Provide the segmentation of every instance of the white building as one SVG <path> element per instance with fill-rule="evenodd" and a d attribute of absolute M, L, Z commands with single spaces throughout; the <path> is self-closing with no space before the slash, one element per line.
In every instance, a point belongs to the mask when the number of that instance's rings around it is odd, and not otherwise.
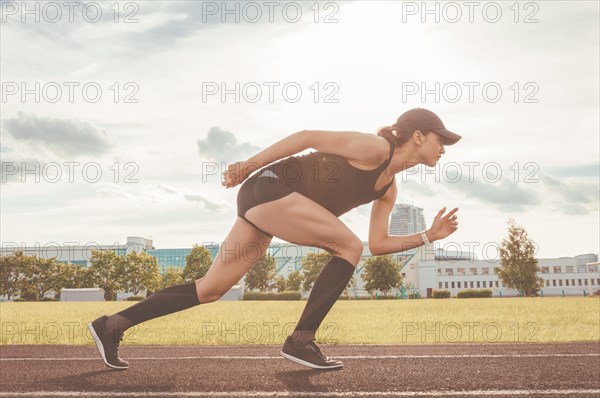
<path fill-rule="evenodd" d="M 504 286 L 494 270 L 501 267 L 500 260 L 481 260 L 463 255 L 466 253 L 447 253 L 444 257 L 434 250 L 432 245 L 420 246 L 418 251 L 404 266 L 402 272 L 406 274 L 405 283 L 414 285 L 423 297 L 427 296 L 428 290 L 449 290 L 454 297 L 459 291 L 467 289 L 490 289 L 494 297 L 519 296 L 519 291 Z M 548 258 L 537 259 L 540 271 L 537 275 L 545 281 L 540 293 L 546 296 L 582 296 L 586 294 L 592 294 L 600 289 L 600 277 L 597 254 L 587 254 L 574 257 Z M 594 260 L 582 266 L 581 261 Z"/>
<path fill-rule="evenodd" d="M 395 204 L 391 214 L 388 235 L 408 235 L 423 231 L 427 229 L 422 208 L 406 204 Z"/>
<path fill-rule="evenodd" d="M 140 237 L 128 237 L 125 244 L 116 243 L 109 245 L 103 244 L 99 244 L 95 242 L 90 242 L 83 244 L 79 242 L 66 242 L 70 244 L 61 245 L 53 242 L 42 244 L 37 243 L 32 246 L 27 246 L 23 243 L 11 242 L 3 242 L 0 251 L 1 256 L 10 255 L 17 251 L 21 251 L 26 255 L 30 256 L 35 255 L 36 257 L 49 259 L 55 257 L 58 262 L 69 263 L 86 267 L 90 265 L 89 261 L 93 250 L 113 250 L 119 255 L 126 255 L 133 251 L 139 252 L 147 250 L 154 249 L 152 240 Z"/>

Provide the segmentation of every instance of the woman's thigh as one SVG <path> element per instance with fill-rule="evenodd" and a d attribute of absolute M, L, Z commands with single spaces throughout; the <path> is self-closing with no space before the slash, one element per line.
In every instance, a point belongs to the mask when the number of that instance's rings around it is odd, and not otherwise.
<path fill-rule="evenodd" d="M 272 237 L 262 232 L 243 219 L 238 217 L 229 233 L 220 246 L 219 250 L 208 272 L 201 278 L 196 281 L 199 302 L 206 303 L 217 300 L 233 286 L 238 283 L 263 255 L 271 242 Z"/>
<path fill-rule="evenodd" d="M 292 192 L 281 198 L 256 205 L 245 212 L 245 217 L 263 231 L 291 243 L 306 246 L 311 246 L 321 248 L 345 259 L 356 266 L 362 254 L 363 246 L 362 241 L 343 223 L 333 214 L 319 204 L 297 192 Z"/>

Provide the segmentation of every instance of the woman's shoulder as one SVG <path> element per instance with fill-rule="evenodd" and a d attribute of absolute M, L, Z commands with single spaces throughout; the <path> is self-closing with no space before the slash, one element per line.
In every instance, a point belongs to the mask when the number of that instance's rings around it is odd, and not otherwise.
<path fill-rule="evenodd" d="M 311 152 L 293 155 L 285 159 L 285 162 L 302 161 L 307 161 L 317 158 L 342 158 L 358 168 L 367 170 L 376 168 L 390 157 L 391 145 L 386 138 L 374 134 L 355 131 L 349 132 L 340 132 L 318 131 L 318 139 L 312 141 Z"/>
<path fill-rule="evenodd" d="M 361 133 L 370 136 L 370 142 L 365 144 L 364 151 L 371 153 L 368 160 L 360 160 L 356 159 L 352 160 L 353 165 L 358 165 L 365 169 L 372 169 L 376 168 L 385 162 L 389 158 L 392 151 L 392 145 L 386 138 L 370 133 Z"/>
<path fill-rule="evenodd" d="M 352 158 L 337 155 L 354 167 L 361 170 L 370 171 L 375 169 L 382 165 L 390 157 L 391 149 L 391 144 L 383 137 L 368 133 L 360 133 L 366 136 L 370 136 L 369 139 L 362 142 L 360 148 L 359 152 L 361 156 L 356 156 Z"/>

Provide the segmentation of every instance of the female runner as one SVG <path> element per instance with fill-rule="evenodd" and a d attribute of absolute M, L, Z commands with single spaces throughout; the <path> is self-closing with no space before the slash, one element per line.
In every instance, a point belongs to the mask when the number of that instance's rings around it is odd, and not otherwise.
<path fill-rule="evenodd" d="M 343 366 L 342 362 L 324 355 L 315 342 L 315 333 L 325 317 L 347 285 L 363 253 L 363 243 L 338 217 L 356 207 L 374 201 L 371 211 L 368 239 L 371 254 L 378 255 L 401 252 L 444 238 L 457 230 L 457 207 L 444 215 L 445 207 L 437 213 L 430 229 L 412 235 L 388 236 L 389 217 L 397 197 L 396 174 L 419 164 L 434 167 L 444 153 L 444 146 L 456 143 L 462 137 L 447 130 L 438 116 L 422 107 L 404 112 L 393 125 L 379 129 L 377 135 L 355 132 L 299 131 L 279 141 L 247 160 L 230 165 L 224 173 L 223 187 L 231 188 L 243 182 L 237 194 L 237 218 L 206 275 L 195 281 L 166 288 L 116 314 L 100 317 L 87 325 L 105 364 L 114 369 L 127 369 L 129 364 L 118 356 L 118 349 L 125 330 L 142 322 L 199 305 L 216 301 L 244 276 L 264 253 L 274 236 L 294 244 L 321 248 L 332 254 L 330 261 L 325 265 L 315 282 L 295 330 L 286 339 L 280 353 L 285 358 L 314 369 L 337 369 Z M 249 247 L 260 248 L 260 255 L 249 258 L 243 255 Z M 309 148 L 317 150 L 307 155 L 293 156 Z"/>

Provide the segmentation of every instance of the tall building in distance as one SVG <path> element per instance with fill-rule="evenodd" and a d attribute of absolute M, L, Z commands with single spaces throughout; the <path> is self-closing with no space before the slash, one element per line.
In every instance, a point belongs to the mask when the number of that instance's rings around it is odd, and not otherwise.
<path fill-rule="evenodd" d="M 427 230 L 422 208 L 407 204 L 395 204 L 392 211 L 388 234 L 391 235 L 408 235 Z"/>

